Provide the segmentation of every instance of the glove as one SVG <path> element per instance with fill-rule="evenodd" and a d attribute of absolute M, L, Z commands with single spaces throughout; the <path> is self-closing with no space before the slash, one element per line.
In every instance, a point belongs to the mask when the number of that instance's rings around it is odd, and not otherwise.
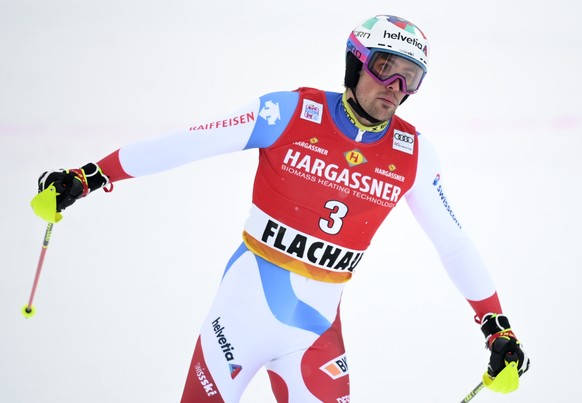
<path fill-rule="evenodd" d="M 31 205 L 35 213 L 40 217 L 49 222 L 58 222 L 62 217 L 60 212 L 70 206 L 77 200 L 85 196 L 91 192 L 109 184 L 109 178 L 104 174 L 96 164 L 90 163 L 78 169 L 50 171 L 44 172 L 38 180 L 38 195 L 31 201 Z"/>
<path fill-rule="evenodd" d="M 502 393 L 508 393 L 517 389 L 519 385 L 519 377 L 529 369 L 530 362 L 522 347 L 521 343 L 517 339 L 510 327 L 509 321 L 505 315 L 489 313 L 482 318 L 481 329 L 486 338 L 486 345 L 491 353 L 487 371 L 483 376 L 483 382 L 485 386 L 494 391 Z"/>

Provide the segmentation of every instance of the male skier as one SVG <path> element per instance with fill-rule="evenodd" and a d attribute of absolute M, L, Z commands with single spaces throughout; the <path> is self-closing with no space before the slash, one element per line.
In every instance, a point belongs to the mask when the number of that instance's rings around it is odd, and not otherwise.
<path fill-rule="evenodd" d="M 45 172 L 39 179 L 39 194 L 53 192 L 52 204 L 33 202 L 34 211 L 49 222 L 58 221 L 61 211 L 89 193 L 122 180 L 160 172 L 207 157 L 254 148 L 260 150 L 249 217 L 244 226 L 241 244 L 228 262 L 219 289 L 198 337 L 181 403 L 210 402 L 237 402 L 257 370 L 266 367 L 277 402 L 350 402 L 348 366 L 342 336 L 339 308 L 344 285 L 357 268 L 366 266 L 364 255 L 378 227 L 399 201 L 405 199 L 416 219 L 434 244 L 451 279 L 473 309 L 491 354 L 484 382 L 492 391 L 509 392 L 517 388 L 519 376 L 528 369 L 530 363 L 501 308 L 495 287 L 478 253 L 444 196 L 444 184 L 436 154 L 427 139 L 394 113 L 409 96 L 418 91 L 428 69 L 428 42 L 423 32 L 410 22 L 391 15 L 378 15 L 359 24 L 349 35 L 346 48 L 345 93 L 333 93 L 310 88 L 265 94 L 235 112 L 210 121 L 200 120 L 182 131 L 125 146 L 95 163 L 89 163 L 80 168 Z"/>

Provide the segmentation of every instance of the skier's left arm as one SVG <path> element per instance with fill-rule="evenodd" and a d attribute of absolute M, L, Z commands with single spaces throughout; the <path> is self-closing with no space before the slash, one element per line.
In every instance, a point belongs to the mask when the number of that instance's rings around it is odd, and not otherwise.
<path fill-rule="evenodd" d="M 503 313 L 493 281 L 483 261 L 471 239 L 462 227 L 461 223 L 446 192 L 439 162 L 435 150 L 423 135 L 418 135 L 419 149 L 417 174 L 414 185 L 406 195 L 407 202 L 413 214 L 434 245 L 447 272 L 456 287 L 467 300 L 475 312 L 475 320 L 480 324 L 487 341 L 487 347 L 492 351 L 488 371 L 484 376 L 484 383 L 491 389 L 506 393 L 517 388 L 517 377 L 528 369 L 529 361 L 509 325 L 507 318 Z M 508 374 L 515 374 L 510 380 L 506 380 Z M 517 357 L 518 364 L 510 364 Z M 510 369 L 501 374 L 506 367 Z"/>

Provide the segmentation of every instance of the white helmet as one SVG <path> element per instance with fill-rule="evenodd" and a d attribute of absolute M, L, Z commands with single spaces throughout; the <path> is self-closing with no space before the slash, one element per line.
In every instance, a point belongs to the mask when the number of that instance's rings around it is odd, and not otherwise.
<path fill-rule="evenodd" d="M 374 53 L 390 54 L 401 57 L 410 61 L 420 68 L 417 75 L 413 81 L 406 79 L 408 87 L 407 94 L 415 93 L 427 72 L 428 62 L 428 40 L 422 31 L 415 25 L 408 21 L 398 17 L 389 15 L 378 15 L 362 22 L 353 30 L 347 42 L 346 57 L 346 71 L 344 83 L 347 88 L 355 88 L 359 77 L 359 72 L 362 67 L 369 67 L 365 64 Z M 386 81 L 386 77 L 375 76 L 377 80 Z"/>

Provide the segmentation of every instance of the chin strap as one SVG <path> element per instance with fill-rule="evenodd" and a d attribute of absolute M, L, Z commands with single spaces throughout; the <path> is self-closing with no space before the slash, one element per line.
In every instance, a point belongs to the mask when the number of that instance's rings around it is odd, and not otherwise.
<path fill-rule="evenodd" d="M 373 124 L 372 126 L 366 126 L 359 122 L 353 107 L 348 100 L 347 95 L 347 91 L 345 91 L 342 96 L 342 108 L 348 118 L 352 123 L 355 126 L 360 130 L 366 132 L 379 132 L 383 130 L 387 127 L 391 120 L 386 121 L 382 121 L 377 124 Z"/>
<path fill-rule="evenodd" d="M 359 115 L 363 117 L 375 125 L 382 123 L 382 121 L 377 119 L 366 112 L 360 104 L 355 94 L 355 90 L 351 89 L 352 94 L 354 98 L 351 97 L 347 99 L 347 102 L 355 112 Z"/>

